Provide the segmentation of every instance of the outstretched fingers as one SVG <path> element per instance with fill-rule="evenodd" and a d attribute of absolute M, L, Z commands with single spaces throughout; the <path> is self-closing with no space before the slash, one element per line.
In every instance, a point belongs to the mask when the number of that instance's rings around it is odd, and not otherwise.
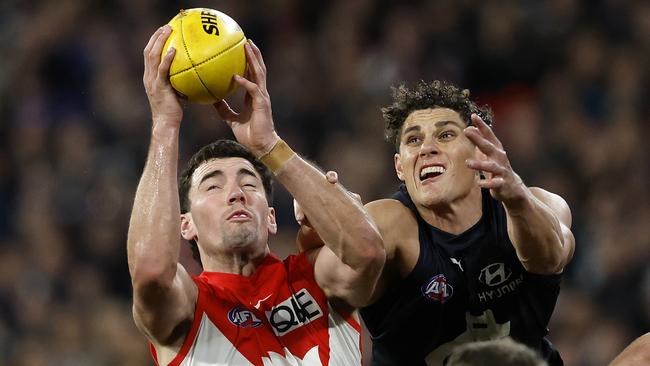
<path fill-rule="evenodd" d="M 253 109 L 259 109 L 264 105 L 259 103 L 264 103 L 266 97 L 264 93 L 259 85 L 243 77 L 238 75 L 234 75 L 234 80 L 242 87 L 246 90 L 248 95 L 252 98 L 253 104 Z"/>
<path fill-rule="evenodd" d="M 162 31 L 164 27 L 160 27 L 153 33 L 145 47 L 143 52 L 143 56 L 146 58 L 149 54 L 155 42 Z"/>
<path fill-rule="evenodd" d="M 472 126 L 465 128 L 464 132 L 467 138 L 483 153 L 488 156 L 493 156 L 497 152 L 498 148 L 482 134 L 480 130 L 477 127 Z"/>
<path fill-rule="evenodd" d="M 498 189 L 504 186 L 505 184 L 505 179 L 502 177 L 490 177 L 492 178 L 479 179 L 478 184 L 481 188 L 490 189 Z"/>
<path fill-rule="evenodd" d="M 267 69 L 260 50 L 255 43 L 251 40 L 249 40 L 251 48 L 256 57 L 256 58 L 263 73 L 266 75 Z"/>
<path fill-rule="evenodd" d="M 480 134 L 494 145 L 500 148 L 502 147 L 500 142 L 494 133 L 494 131 L 485 123 L 481 117 L 474 113 L 471 116 L 472 124 L 479 130 Z"/>
<path fill-rule="evenodd" d="M 266 87 L 266 68 L 263 62 L 260 50 L 249 40 L 245 45 L 245 51 L 248 63 L 248 75 L 250 75 L 251 81 L 259 85 L 264 91 Z"/>
<path fill-rule="evenodd" d="M 151 62 L 153 61 L 150 56 L 153 47 L 162 32 L 163 27 L 158 28 L 150 38 L 148 42 L 143 51 L 144 64 L 145 68 L 143 76 L 143 80 L 146 84 L 148 80 L 153 79 L 154 73 L 158 65 L 152 65 Z"/>
<path fill-rule="evenodd" d="M 165 43 L 171 33 L 171 27 L 166 25 L 159 28 L 151 37 L 143 52 L 145 68 L 143 80 L 146 84 L 152 83 L 156 78 L 160 76 L 160 72 L 161 64 L 165 62 L 165 58 L 169 58 L 166 60 L 169 64 L 165 64 L 168 72 L 172 59 L 173 61 L 174 54 L 166 54 L 161 62 L 161 54 Z M 166 74 L 164 74 L 165 78 L 166 80 Z"/>
<path fill-rule="evenodd" d="M 237 120 L 239 114 L 234 111 L 225 100 L 221 100 L 213 104 L 215 108 L 221 118 L 231 127 L 232 122 Z"/>
<path fill-rule="evenodd" d="M 503 176 L 507 172 L 505 167 L 492 160 L 482 160 L 468 159 L 466 162 L 467 166 L 475 170 L 491 174 L 487 176 L 491 176 L 494 175 L 499 176 Z"/>
<path fill-rule="evenodd" d="M 176 53 L 176 49 L 171 46 L 165 54 L 163 58 L 158 67 L 158 80 L 164 83 L 169 83 L 169 78 L 168 78 L 170 67 Z"/>

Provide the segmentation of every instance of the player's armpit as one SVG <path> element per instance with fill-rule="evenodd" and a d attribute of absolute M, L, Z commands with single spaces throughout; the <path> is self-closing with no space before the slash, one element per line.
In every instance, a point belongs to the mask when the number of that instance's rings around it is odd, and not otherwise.
<path fill-rule="evenodd" d="M 313 251 L 314 257 L 314 270 L 316 281 L 323 290 L 328 298 L 336 303 L 342 302 L 353 308 L 358 308 L 368 305 L 373 297 L 374 290 L 376 286 L 379 275 L 383 267 L 384 261 L 374 260 L 360 271 L 356 270 L 345 264 L 326 246 Z"/>
<path fill-rule="evenodd" d="M 135 322 L 139 329 L 155 344 L 167 346 L 182 342 L 186 333 L 181 331 L 183 323 L 192 322 L 195 307 L 198 296 L 198 288 L 190 276 L 181 264 L 177 264 L 177 274 L 170 285 L 164 285 L 152 280 L 140 283 L 134 283 L 133 314 Z"/>

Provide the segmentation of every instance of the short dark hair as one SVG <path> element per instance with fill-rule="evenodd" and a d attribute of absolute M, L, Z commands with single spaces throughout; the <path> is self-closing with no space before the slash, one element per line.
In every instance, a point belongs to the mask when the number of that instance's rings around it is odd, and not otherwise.
<path fill-rule="evenodd" d="M 411 90 L 403 84 L 397 87 L 393 87 L 393 103 L 381 109 L 385 123 L 385 139 L 394 145 L 396 150 L 399 151 L 402 127 L 406 119 L 413 111 L 430 108 L 448 108 L 457 111 L 467 126 L 471 125 L 471 114 L 475 113 L 481 117 L 488 125 L 492 126 L 492 114 L 488 106 L 479 106 L 469 99 L 470 94 L 469 90 L 459 88 L 444 81 L 437 80 L 430 83 L 421 81 Z"/>
<path fill-rule="evenodd" d="M 527 346 L 516 342 L 510 338 L 503 338 L 501 339 L 466 343 L 455 348 L 452 353 L 443 365 L 448 366 L 489 366 L 493 365 L 508 366 L 547 366 L 547 363 L 537 353 Z"/>
<path fill-rule="evenodd" d="M 180 177 L 179 188 L 179 193 L 181 213 L 188 213 L 191 203 L 189 196 L 189 191 L 191 187 L 191 181 L 194 171 L 203 163 L 213 159 L 237 157 L 242 158 L 250 162 L 261 178 L 269 206 L 271 206 L 273 201 L 273 196 L 272 175 L 269 169 L 260 161 L 246 148 L 237 142 L 232 140 L 220 139 L 209 144 L 203 147 L 192 156 L 188 162 Z M 193 240 L 190 241 L 194 258 L 200 263 L 200 258 L 197 243 Z"/>

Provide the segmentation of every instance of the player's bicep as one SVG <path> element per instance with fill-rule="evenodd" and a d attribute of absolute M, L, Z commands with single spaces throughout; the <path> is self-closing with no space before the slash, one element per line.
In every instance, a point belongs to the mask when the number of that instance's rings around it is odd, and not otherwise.
<path fill-rule="evenodd" d="M 564 199 L 560 196 L 542 189 L 541 188 L 531 187 L 530 190 L 532 194 L 549 208 L 556 216 L 560 222 L 560 223 L 570 229 L 572 224 L 572 218 L 570 209 L 568 205 Z"/>
<path fill-rule="evenodd" d="M 572 217 L 570 209 L 567 203 L 561 196 L 547 191 L 540 188 L 532 187 L 531 190 L 534 196 L 547 206 L 556 216 L 560 224 L 561 234 L 563 242 L 564 265 L 566 265 L 572 258 L 575 248 L 575 239 L 571 229 L 572 221 Z"/>
<path fill-rule="evenodd" d="M 161 286 L 155 283 L 144 285 L 139 288 L 134 288 L 133 313 L 135 322 L 139 329 L 155 344 L 166 345 L 172 344 L 184 338 L 183 330 L 188 322 L 192 321 L 198 294 L 196 285 L 182 265 L 178 264 L 176 274 L 170 286 Z"/>

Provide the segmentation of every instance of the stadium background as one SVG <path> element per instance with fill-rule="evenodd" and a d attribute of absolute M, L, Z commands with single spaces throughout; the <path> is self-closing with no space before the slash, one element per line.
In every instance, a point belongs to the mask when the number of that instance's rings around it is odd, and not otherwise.
<path fill-rule="evenodd" d="M 320 2 L 289 0 L 180 2 L 144 0 L 80 0 L 34 1 L 3 0 L 0 7 L 0 185 L 0 365 L 150 365 L 147 346 L 131 321 L 130 289 L 125 250 L 126 231 L 133 197 L 148 145 L 150 117 L 142 82 L 142 50 L 151 33 L 180 9 L 201 6 L 219 9 L 231 15 L 261 48 L 269 70 L 268 78 L 277 129 L 293 148 L 327 169 L 338 170 L 342 182 L 366 201 L 389 195 L 396 187 L 390 146 L 383 141 L 379 107 L 388 102 L 391 84 L 443 78 L 471 89 L 478 102 L 491 104 L 496 115 L 496 129 L 515 168 L 529 185 L 539 185 L 562 195 L 572 206 L 577 247 L 573 263 L 568 267 L 549 335 L 569 365 L 604 365 L 632 339 L 650 330 L 650 260 L 649 138 L 650 2 L 638 0 L 398 1 L 341 0 Z M 230 133 L 209 107 L 189 105 L 182 128 L 181 163 L 201 145 Z M 291 251 L 295 229 L 289 196 L 279 189 L 276 200 L 282 235 L 272 239 L 272 249 L 284 256 Z"/>

